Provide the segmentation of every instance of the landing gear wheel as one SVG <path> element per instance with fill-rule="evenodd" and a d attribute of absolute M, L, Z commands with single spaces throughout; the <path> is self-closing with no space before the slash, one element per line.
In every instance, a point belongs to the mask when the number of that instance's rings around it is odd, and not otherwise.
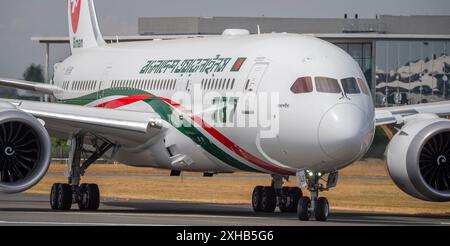
<path fill-rule="evenodd" d="M 309 209 L 311 205 L 311 201 L 309 197 L 303 196 L 298 200 L 297 213 L 298 219 L 302 221 L 308 221 L 311 216 L 311 211 L 310 213 Z"/>
<path fill-rule="evenodd" d="M 281 193 L 282 193 L 281 203 L 279 205 L 280 212 L 285 213 L 291 212 L 292 202 L 290 191 L 290 187 L 282 187 Z"/>
<path fill-rule="evenodd" d="M 65 210 L 69 210 L 73 203 L 77 203 L 81 210 L 98 210 L 100 203 L 100 194 L 98 186 L 95 184 L 80 184 L 81 178 L 85 173 L 88 167 L 91 165 L 115 145 L 104 138 L 98 137 L 92 134 L 82 132 L 72 136 L 71 141 L 71 149 L 69 155 L 69 162 L 70 166 L 68 171 L 69 175 L 67 184 L 54 184 L 51 190 L 50 197 L 50 204 L 52 209 Z M 83 145 L 90 145 L 90 149 L 85 149 Z M 86 160 L 81 161 L 82 157 Z M 86 135 L 90 135 L 87 138 Z"/>
<path fill-rule="evenodd" d="M 315 217 L 317 221 L 326 221 L 329 214 L 329 204 L 327 198 L 323 197 L 321 197 L 317 200 L 314 211 Z"/>
<path fill-rule="evenodd" d="M 289 189 L 289 193 L 292 199 L 292 203 L 291 210 L 289 212 L 293 213 L 297 212 L 297 208 L 299 199 L 303 196 L 302 190 L 300 188 L 296 187 L 292 187 Z"/>
<path fill-rule="evenodd" d="M 87 204 L 89 199 L 87 193 L 86 194 L 87 184 L 81 184 L 79 187 L 79 196 L 77 200 L 78 200 L 78 206 L 80 210 L 87 210 Z"/>
<path fill-rule="evenodd" d="M 58 183 L 54 183 L 56 184 L 53 184 L 51 189 L 50 196 L 50 201 L 51 209 L 55 210 L 58 209 L 58 202 L 59 186 L 62 184 Z"/>
<path fill-rule="evenodd" d="M 56 206 L 58 210 L 69 210 L 71 209 L 72 201 L 72 189 L 70 185 L 66 184 L 58 184 L 56 190 L 57 188 L 57 201 Z"/>
<path fill-rule="evenodd" d="M 253 191 L 252 196 L 252 205 L 254 212 L 261 212 L 262 210 L 262 193 L 263 187 L 261 186 L 256 186 Z"/>
<path fill-rule="evenodd" d="M 100 194 L 99 190 L 98 185 L 94 184 L 81 184 L 79 190 L 80 188 L 80 200 L 78 201 L 78 205 L 81 211 L 82 210 L 89 210 L 94 211 L 98 209 L 99 208 L 100 200 Z"/>
<path fill-rule="evenodd" d="M 299 198 L 302 196 L 302 192 L 300 188 L 296 187 L 283 187 L 281 193 L 282 191 L 282 197 L 281 202 L 279 206 L 280 211 L 284 213 L 295 213 L 297 210 L 297 206 Z"/>
<path fill-rule="evenodd" d="M 262 189 L 261 204 L 261 209 L 263 212 L 272 213 L 275 211 L 276 206 L 277 202 L 276 193 L 274 188 L 270 186 L 267 186 Z"/>

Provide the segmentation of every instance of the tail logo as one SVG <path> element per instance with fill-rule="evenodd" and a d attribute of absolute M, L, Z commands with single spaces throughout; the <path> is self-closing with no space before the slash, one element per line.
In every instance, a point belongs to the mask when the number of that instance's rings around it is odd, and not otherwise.
<path fill-rule="evenodd" d="M 74 33 L 77 33 L 78 26 L 81 7 L 81 0 L 72 0 L 70 1 L 71 13 L 71 17 L 72 29 Z"/>

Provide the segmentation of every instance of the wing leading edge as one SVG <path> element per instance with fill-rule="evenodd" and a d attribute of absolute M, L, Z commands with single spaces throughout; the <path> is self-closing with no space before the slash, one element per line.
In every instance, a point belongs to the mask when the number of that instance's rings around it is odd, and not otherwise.
<path fill-rule="evenodd" d="M 4 86 L 19 89 L 38 92 L 50 95 L 54 95 L 55 92 L 59 90 L 60 89 L 56 86 L 52 85 L 43 83 L 39 83 L 13 79 L 0 78 L 0 86 Z"/>
<path fill-rule="evenodd" d="M 69 105 L 21 100 L 16 100 L 0 99 L 1 102 L 5 102 L 45 122 L 45 126 L 51 135 L 66 138 L 70 138 L 74 134 L 81 131 L 85 131 L 104 136 L 121 139 L 122 138 L 139 141 L 138 138 L 149 139 L 164 130 L 163 122 L 158 115 L 154 113 L 129 111 L 113 109 L 86 107 L 74 105 Z"/>
<path fill-rule="evenodd" d="M 400 124 L 404 122 L 404 120 L 411 116 L 419 114 L 435 114 L 442 117 L 449 116 L 450 114 L 450 101 L 444 101 L 442 102 L 420 104 L 400 106 L 395 107 L 377 108 L 375 112 L 376 118 L 376 126 L 394 124 Z"/>

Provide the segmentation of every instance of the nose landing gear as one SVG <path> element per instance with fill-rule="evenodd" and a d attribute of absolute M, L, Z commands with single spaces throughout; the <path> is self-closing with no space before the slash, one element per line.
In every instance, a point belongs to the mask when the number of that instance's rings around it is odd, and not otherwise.
<path fill-rule="evenodd" d="M 330 208 L 327 198 L 323 197 L 319 197 L 319 191 L 325 191 L 331 188 L 336 186 L 337 181 L 338 177 L 338 172 L 333 172 L 329 173 L 326 182 L 326 186 L 325 186 L 319 182 L 322 178 L 322 175 L 319 173 L 308 172 L 307 183 L 307 187 L 311 194 L 311 198 L 305 196 L 300 198 L 297 209 L 297 215 L 299 220 L 304 221 L 308 221 L 313 215 L 317 221 L 326 221 L 328 217 Z"/>

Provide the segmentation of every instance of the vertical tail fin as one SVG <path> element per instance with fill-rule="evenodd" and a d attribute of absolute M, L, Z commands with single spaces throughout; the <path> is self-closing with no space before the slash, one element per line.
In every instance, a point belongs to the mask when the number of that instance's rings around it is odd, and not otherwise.
<path fill-rule="evenodd" d="M 99 28 L 93 0 L 68 0 L 68 12 L 69 32 L 71 51 L 73 55 L 80 51 L 105 44 Z"/>

